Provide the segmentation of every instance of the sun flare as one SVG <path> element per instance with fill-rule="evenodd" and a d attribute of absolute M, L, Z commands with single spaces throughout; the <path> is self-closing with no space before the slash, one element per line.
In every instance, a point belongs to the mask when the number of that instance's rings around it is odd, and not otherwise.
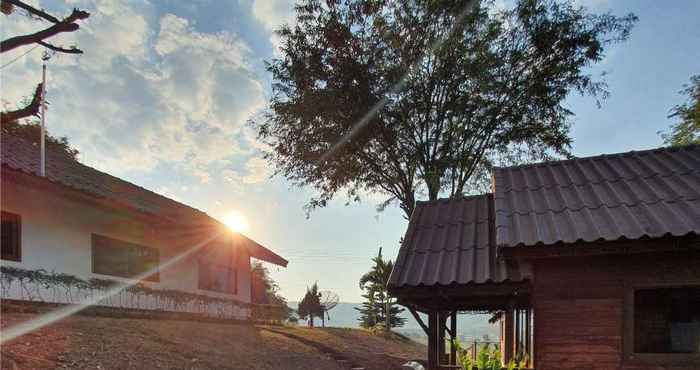
<path fill-rule="evenodd" d="M 231 211 L 223 217 L 223 221 L 226 226 L 233 231 L 238 232 L 243 232 L 248 230 L 249 226 L 248 221 L 244 215 L 239 212 L 235 211 Z"/>

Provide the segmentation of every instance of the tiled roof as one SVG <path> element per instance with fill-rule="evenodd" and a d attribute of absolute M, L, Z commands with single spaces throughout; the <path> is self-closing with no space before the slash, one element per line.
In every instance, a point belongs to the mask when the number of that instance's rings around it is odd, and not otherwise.
<path fill-rule="evenodd" d="M 645 237 L 680 236 L 694 233 L 700 235 L 700 145 L 681 148 L 668 148 L 591 157 L 506 168 L 497 168 L 494 172 L 494 183 L 496 242 L 499 247 L 546 245 L 565 243 L 637 239 Z"/>
<path fill-rule="evenodd" d="M 136 210 L 162 217 L 166 219 L 177 220 L 181 217 L 208 217 L 205 213 L 133 184 L 70 159 L 64 153 L 46 148 L 46 179 L 55 183 L 102 198 L 111 200 Z M 3 134 L 1 140 L 2 166 L 33 175 L 38 175 L 40 171 L 40 150 L 39 145 L 15 136 Z"/>
<path fill-rule="evenodd" d="M 506 266 L 505 262 L 498 258 L 494 239 L 492 195 L 487 194 L 458 199 L 440 200 L 432 202 L 418 202 L 411 219 L 388 284 L 390 288 L 460 284 L 517 281 L 522 281 L 523 277 L 517 268 Z"/>
<path fill-rule="evenodd" d="M 204 223 L 221 224 L 203 212 L 123 180 L 80 163 L 69 158 L 61 152 L 47 148 L 46 153 L 46 180 L 99 198 L 108 200 L 125 207 L 150 214 L 172 222 L 187 223 Z M 2 167 L 32 175 L 38 176 L 40 168 L 40 149 L 37 144 L 12 135 L 2 134 L 0 145 Z M 288 262 L 273 252 L 246 237 L 242 236 L 247 241 L 248 249 L 254 257 L 273 263 L 285 266 Z"/>

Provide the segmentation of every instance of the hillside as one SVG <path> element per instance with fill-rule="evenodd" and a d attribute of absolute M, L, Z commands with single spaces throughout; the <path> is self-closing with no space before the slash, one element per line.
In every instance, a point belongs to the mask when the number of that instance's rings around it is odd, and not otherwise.
<path fill-rule="evenodd" d="M 499 326 L 487 323 L 491 315 L 485 314 L 460 314 L 458 320 L 458 334 L 462 342 L 470 342 L 474 340 L 481 340 L 484 336 L 488 336 L 492 340 L 499 338 Z M 354 308 L 362 305 L 358 303 L 340 302 L 334 309 L 330 311 L 330 320 L 326 320 L 326 326 L 333 327 L 340 327 L 359 328 L 359 312 Z M 423 343 L 427 343 L 427 337 L 419 325 L 408 311 L 404 311 L 402 317 L 407 319 L 406 324 L 401 328 L 396 331 L 415 340 Z M 289 306 L 296 309 L 298 302 L 289 302 Z M 320 326 L 320 320 L 316 320 L 318 326 Z M 427 317 L 424 317 L 424 322 L 427 322 Z M 306 325 L 303 321 L 299 325 Z"/>
<path fill-rule="evenodd" d="M 50 369 L 59 368 L 82 369 L 189 369 L 195 370 L 214 369 L 308 369 L 335 370 L 352 366 L 380 370 L 396 368 L 409 359 L 424 358 L 426 351 L 424 346 L 405 339 L 385 339 L 363 330 L 334 328 L 318 329 L 209 323 L 186 321 L 103 318 L 83 316 L 74 316 L 26 335 L 2 346 L 2 369 Z M 3 327 L 33 318 L 35 314 L 3 313 L 1 320 Z"/>

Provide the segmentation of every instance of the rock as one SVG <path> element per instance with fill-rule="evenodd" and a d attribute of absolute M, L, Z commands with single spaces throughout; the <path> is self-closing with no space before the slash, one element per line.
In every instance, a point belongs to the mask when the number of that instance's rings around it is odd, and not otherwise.
<path fill-rule="evenodd" d="M 402 365 L 401 369 L 412 370 L 425 370 L 426 368 L 420 363 L 416 361 L 410 361 Z"/>

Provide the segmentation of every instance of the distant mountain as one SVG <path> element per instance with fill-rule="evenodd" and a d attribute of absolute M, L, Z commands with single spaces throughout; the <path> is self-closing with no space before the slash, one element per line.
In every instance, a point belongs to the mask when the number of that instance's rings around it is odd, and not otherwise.
<path fill-rule="evenodd" d="M 488 336 L 489 341 L 497 341 L 499 337 L 499 324 L 488 324 L 489 314 L 462 314 L 458 316 L 458 334 L 463 342 L 470 342 L 474 340 L 483 340 L 484 336 Z M 326 326 L 333 327 L 346 327 L 355 328 L 359 327 L 359 312 L 354 308 L 362 305 L 358 303 L 341 302 L 333 309 L 329 313 L 330 318 L 326 320 Z M 396 330 L 405 335 L 415 338 L 420 341 L 425 337 L 423 330 L 408 311 L 405 311 L 402 316 L 408 319 L 405 326 Z M 298 302 L 289 302 L 290 307 L 296 309 L 298 306 Z M 321 325 L 320 320 L 316 318 L 316 325 Z M 427 323 L 427 317 L 423 317 L 424 322 Z M 304 321 L 299 325 L 305 325 Z"/>

